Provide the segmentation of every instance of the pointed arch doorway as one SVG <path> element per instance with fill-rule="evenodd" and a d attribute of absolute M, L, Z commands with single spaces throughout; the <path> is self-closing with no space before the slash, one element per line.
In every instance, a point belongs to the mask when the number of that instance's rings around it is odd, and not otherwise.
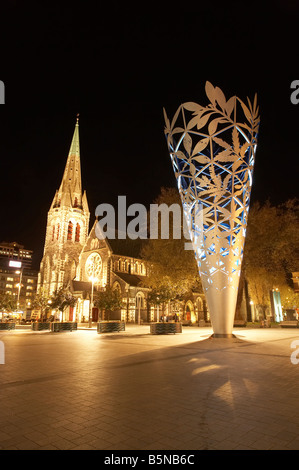
<path fill-rule="evenodd" d="M 189 301 L 187 301 L 185 307 L 184 318 L 186 322 L 195 323 L 196 321 L 196 316 L 194 307 L 193 302 Z"/>

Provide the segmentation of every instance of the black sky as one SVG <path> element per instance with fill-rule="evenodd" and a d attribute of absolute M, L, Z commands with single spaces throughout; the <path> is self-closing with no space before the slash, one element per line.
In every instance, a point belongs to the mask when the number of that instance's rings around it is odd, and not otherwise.
<path fill-rule="evenodd" d="M 175 186 L 174 178 L 164 136 L 163 106 L 171 116 L 183 101 L 206 103 L 204 87 L 207 80 L 222 89 L 227 97 L 237 94 L 241 99 L 252 98 L 257 91 L 260 108 L 261 123 L 252 194 L 252 202 L 269 200 L 275 205 L 297 196 L 298 160 L 299 106 L 290 102 L 291 82 L 299 78 L 298 53 L 298 33 L 299 7 L 296 1 L 261 2 L 258 6 L 224 2 L 220 5 L 197 2 L 197 9 L 136 8 L 129 10 L 124 2 L 103 8 L 101 2 L 96 10 L 87 3 L 65 5 L 6 1 L 1 4 L 1 77 L 6 87 L 6 104 L 0 107 L 0 144 L 1 166 L 0 179 L 1 203 L 0 240 L 19 241 L 35 251 L 35 267 L 39 264 L 43 249 L 47 212 L 61 180 L 74 129 L 76 114 L 80 112 L 80 141 L 83 186 L 86 190 L 93 222 L 95 206 L 103 202 L 116 204 L 118 195 L 127 195 L 128 203 L 137 202 L 149 205 L 158 194 L 161 186 Z"/>

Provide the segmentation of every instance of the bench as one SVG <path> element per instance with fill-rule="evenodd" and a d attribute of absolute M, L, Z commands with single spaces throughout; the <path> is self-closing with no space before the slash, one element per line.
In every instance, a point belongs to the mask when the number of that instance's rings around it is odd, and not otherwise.
<path fill-rule="evenodd" d="M 232 326 L 237 327 L 246 327 L 247 323 L 245 320 L 234 320 L 234 325 Z"/>
<path fill-rule="evenodd" d="M 297 328 L 298 326 L 298 321 L 296 320 L 287 320 L 280 322 L 280 326 L 284 328 L 285 327 L 293 328 Z"/>

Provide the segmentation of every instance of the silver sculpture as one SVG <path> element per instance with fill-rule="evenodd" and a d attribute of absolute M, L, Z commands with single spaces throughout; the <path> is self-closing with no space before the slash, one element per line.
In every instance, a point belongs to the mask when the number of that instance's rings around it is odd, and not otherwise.
<path fill-rule="evenodd" d="M 214 337 L 232 337 L 233 326 L 248 214 L 259 123 L 257 100 L 256 94 L 252 105 L 248 99 L 248 106 L 235 96 L 227 100 L 220 88 L 213 86 L 210 82 L 206 82 L 205 90 L 210 103 L 205 107 L 193 102 L 186 102 L 179 107 L 171 122 L 164 111 L 167 143 L 192 243 L 209 309 Z M 243 116 L 240 121 L 239 116 L 240 111 Z"/>

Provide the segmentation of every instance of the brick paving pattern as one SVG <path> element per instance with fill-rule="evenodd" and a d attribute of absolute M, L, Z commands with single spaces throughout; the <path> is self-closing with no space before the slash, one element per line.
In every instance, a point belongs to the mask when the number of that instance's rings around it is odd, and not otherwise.
<path fill-rule="evenodd" d="M 0 449 L 5 450 L 96 450 L 238 450 L 299 450 L 299 407 L 298 403 L 299 365 L 291 363 L 291 342 L 299 339 L 299 330 L 278 328 L 260 329 L 241 328 L 234 331 L 236 338 L 230 339 L 210 338 L 211 328 L 183 327 L 183 334 L 156 336 L 149 333 L 150 325 L 127 325 L 125 332 L 101 335 L 94 329 L 60 333 L 36 332 L 24 328 L 0 333 L 0 340 L 5 344 L 5 364 L 0 364 Z"/>

